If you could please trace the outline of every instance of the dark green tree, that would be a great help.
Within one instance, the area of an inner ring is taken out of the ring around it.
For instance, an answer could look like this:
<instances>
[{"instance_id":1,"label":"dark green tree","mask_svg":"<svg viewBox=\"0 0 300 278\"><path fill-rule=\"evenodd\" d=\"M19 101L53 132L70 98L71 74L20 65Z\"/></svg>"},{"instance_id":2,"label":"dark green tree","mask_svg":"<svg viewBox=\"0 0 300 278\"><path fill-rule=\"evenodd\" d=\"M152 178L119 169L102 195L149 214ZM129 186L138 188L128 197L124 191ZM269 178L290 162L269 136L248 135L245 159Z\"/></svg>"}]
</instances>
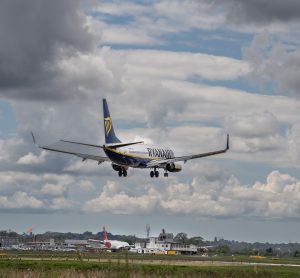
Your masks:
<instances>
[{"instance_id":1,"label":"dark green tree","mask_svg":"<svg viewBox=\"0 0 300 278\"><path fill-rule=\"evenodd\" d=\"M219 254L229 254L231 250L230 250L229 246L225 245L221 245L217 247L216 246L215 252Z\"/></svg>"},{"instance_id":2,"label":"dark green tree","mask_svg":"<svg viewBox=\"0 0 300 278\"><path fill-rule=\"evenodd\" d=\"M187 234L182 232L178 233L174 238L174 241L178 243L185 244L187 243L188 239Z\"/></svg>"},{"instance_id":3,"label":"dark green tree","mask_svg":"<svg viewBox=\"0 0 300 278\"><path fill-rule=\"evenodd\" d=\"M200 236L194 236L196 237L192 237L187 240L187 243L190 244L196 245L199 246L203 244L203 238Z\"/></svg>"}]
</instances>

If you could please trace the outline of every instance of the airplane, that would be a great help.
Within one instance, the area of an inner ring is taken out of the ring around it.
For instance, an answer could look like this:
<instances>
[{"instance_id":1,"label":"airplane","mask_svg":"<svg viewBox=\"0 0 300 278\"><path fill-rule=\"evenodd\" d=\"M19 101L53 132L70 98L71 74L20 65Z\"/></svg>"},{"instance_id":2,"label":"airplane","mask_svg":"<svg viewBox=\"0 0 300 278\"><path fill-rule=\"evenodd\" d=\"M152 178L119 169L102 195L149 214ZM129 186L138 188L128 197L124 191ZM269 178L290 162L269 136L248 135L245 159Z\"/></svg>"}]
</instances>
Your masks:
<instances>
[{"instance_id":1,"label":"airplane","mask_svg":"<svg viewBox=\"0 0 300 278\"><path fill-rule=\"evenodd\" d=\"M37 144L34 134L31 132L32 138L35 145L45 150L70 154L78 156L84 161L88 159L97 161L99 165L104 162L110 162L113 169L118 172L119 177L120 176L126 177L128 168L135 168L150 169L150 178L159 177L159 173L158 169L164 169L164 177L168 177L168 172L178 172L182 170L182 165L177 162L182 162L186 163L189 160L216 155L224 153L229 150L229 134L227 134L227 140L226 147L223 149L215 151L191 155L179 156L175 156L174 151L167 147L164 147L144 144L144 142L121 142L114 131L113 124L106 99L103 99L103 109L105 141L103 145L90 144L65 140L61 140L49 146L41 146Z\"/></svg>"},{"instance_id":2,"label":"airplane","mask_svg":"<svg viewBox=\"0 0 300 278\"><path fill-rule=\"evenodd\" d=\"M129 250L131 246L126 242L122 241L114 240L108 240L107 235L107 233L105 227L103 227L103 242L105 247L110 250L114 251L126 249Z\"/></svg>"}]
</instances>

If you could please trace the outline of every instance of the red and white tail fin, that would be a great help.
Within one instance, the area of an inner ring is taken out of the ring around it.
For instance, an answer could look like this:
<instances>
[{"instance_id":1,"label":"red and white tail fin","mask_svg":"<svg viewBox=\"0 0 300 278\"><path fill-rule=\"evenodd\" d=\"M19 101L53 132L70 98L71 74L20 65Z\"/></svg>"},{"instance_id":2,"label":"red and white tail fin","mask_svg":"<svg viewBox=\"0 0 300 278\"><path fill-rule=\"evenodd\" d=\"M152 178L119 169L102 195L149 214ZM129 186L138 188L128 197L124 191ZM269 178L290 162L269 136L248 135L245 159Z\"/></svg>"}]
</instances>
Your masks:
<instances>
[{"instance_id":1,"label":"red and white tail fin","mask_svg":"<svg viewBox=\"0 0 300 278\"><path fill-rule=\"evenodd\" d=\"M107 239L107 233L104 225L103 230L102 237L103 241L106 241Z\"/></svg>"}]
</instances>

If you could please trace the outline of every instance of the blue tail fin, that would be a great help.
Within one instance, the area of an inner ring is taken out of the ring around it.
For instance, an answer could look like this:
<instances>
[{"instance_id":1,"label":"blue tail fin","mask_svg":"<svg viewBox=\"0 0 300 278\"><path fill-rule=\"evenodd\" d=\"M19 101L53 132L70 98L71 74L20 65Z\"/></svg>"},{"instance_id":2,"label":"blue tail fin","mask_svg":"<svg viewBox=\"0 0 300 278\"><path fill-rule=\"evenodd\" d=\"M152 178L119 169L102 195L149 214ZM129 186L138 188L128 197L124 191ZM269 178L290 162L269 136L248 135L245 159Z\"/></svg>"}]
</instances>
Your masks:
<instances>
[{"instance_id":1,"label":"blue tail fin","mask_svg":"<svg viewBox=\"0 0 300 278\"><path fill-rule=\"evenodd\" d=\"M106 144L113 143L120 143L121 141L116 137L113 126L109 111L106 99L103 99L103 109L104 123L105 141Z\"/></svg>"}]
</instances>

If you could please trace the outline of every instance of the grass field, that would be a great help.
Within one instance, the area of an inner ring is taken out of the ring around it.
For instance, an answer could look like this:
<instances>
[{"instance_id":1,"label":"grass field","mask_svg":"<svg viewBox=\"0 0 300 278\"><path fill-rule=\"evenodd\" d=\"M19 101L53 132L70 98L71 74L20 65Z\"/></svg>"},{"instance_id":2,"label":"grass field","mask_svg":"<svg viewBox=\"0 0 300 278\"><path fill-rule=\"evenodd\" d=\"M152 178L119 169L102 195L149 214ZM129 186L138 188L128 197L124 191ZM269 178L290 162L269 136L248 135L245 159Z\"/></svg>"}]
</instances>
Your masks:
<instances>
[{"instance_id":1,"label":"grass field","mask_svg":"<svg viewBox=\"0 0 300 278\"><path fill-rule=\"evenodd\" d=\"M240 263L261 263L284 264L291 264L300 265L300 258L291 257L281 258L272 258L254 259L247 256L227 256L205 257L193 255L194 256L186 256L182 255L178 256L174 255L157 255L126 253L119 252L113 253L94 253L88 252L90 253L83 253L82 259L86 260L90 260L105 261L110 260L112 261L122 259L130 259L128 260L133 261L151 262L156 260L170 262L203 262L212 263L221 261L239 264ZM62 252L40 251L9 251L7 254L9 258L15 259L22 258L36 258L43 259L43 258L70 260L78 259L78 253L74 252Z\"/></svg>"},{"instance_id":2,"label":"grass field","mask_svg":"<svg viewBox=\"0 0 300 278\"><path fill-rule=\"evenodd\" d=\"M158 265L122 263L102 263L73 261L45 261L0 261L0 277L88 277L182 277L225 278L229 277L236 278L264 277L273 278L278 277L295 278L300 277L300 273L299 269L288 267L280 267L234 266L204 266L200 267L190 266Z\"/></svg>"},{"instance_id":3,"label":"grass field","mask_svg":"<svg viewBox=\"0 0 300 278\"><path fill-rule=\"evenodd\" d=\"M248 278L257 277L276 278L280 277L289 278L300 278L300 267L284 266L261 266L259 265L245 266L234 264L221 265L216 262L212 264L208 262L202 261L203 265L193 265L188 263L195 261L186 259L186 261L182 260L183 264L177 265L177 257L168 259L165 257L157 256L154 258L146 260L138 260L124 254L114 254L100 260L95 257L94 258L84 259L80 256L74 256L68 258L48 256L44 252L43 256L33 258L20 256L16 257L4 258L0 259L0 277L25 277L29 278L34 277L127 277L192 277L215 278Z\"/></svg>"}]
</instances>

